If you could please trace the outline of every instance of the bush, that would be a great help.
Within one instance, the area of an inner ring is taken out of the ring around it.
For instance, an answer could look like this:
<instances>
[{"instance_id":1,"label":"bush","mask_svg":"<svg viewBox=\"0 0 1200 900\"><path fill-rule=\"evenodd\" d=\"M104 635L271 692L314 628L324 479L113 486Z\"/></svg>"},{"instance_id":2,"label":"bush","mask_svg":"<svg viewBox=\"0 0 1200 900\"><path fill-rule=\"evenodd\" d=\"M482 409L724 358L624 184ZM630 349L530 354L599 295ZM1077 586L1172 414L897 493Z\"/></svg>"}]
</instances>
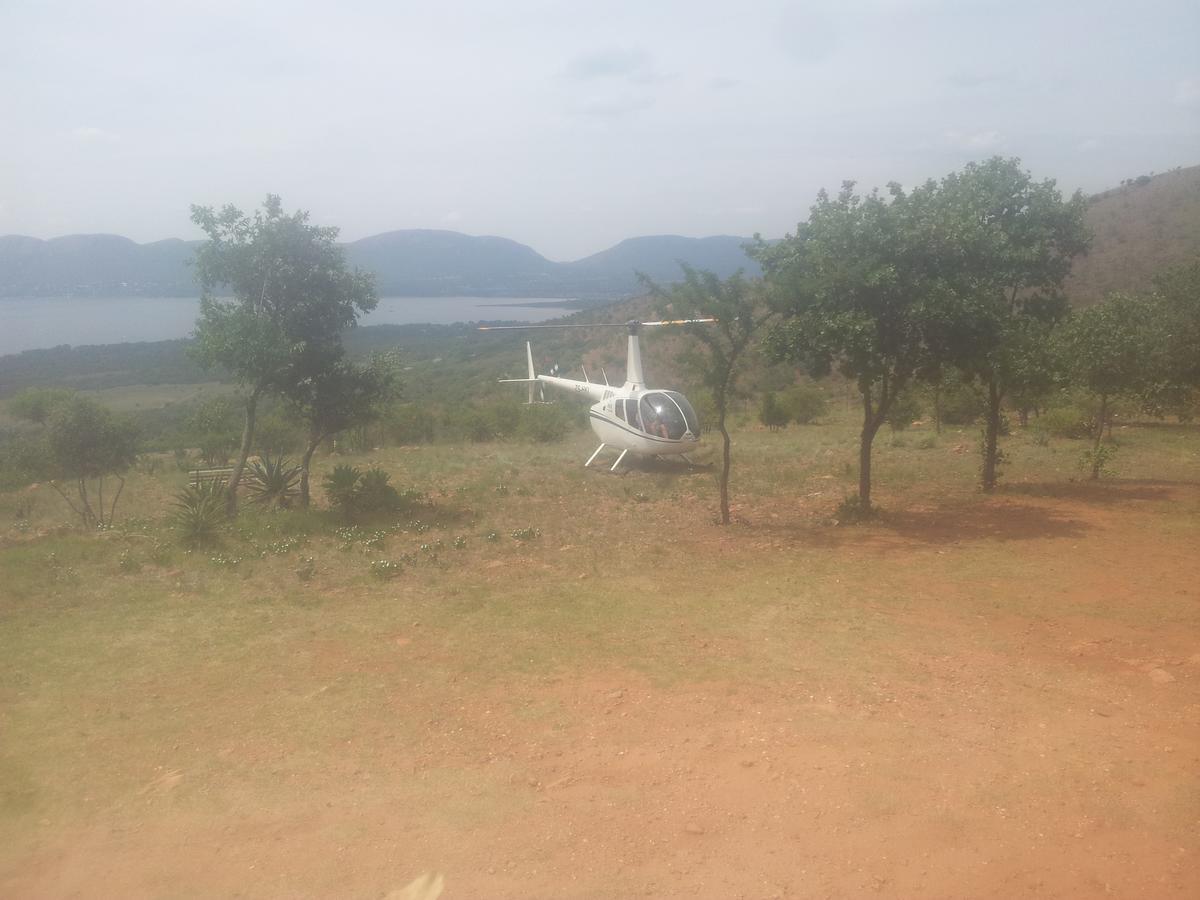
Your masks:
<instances>
[{"instance_id":1,"label":"bush","mask_svg":"<svg viewBox=\"0 0 1200 900\"><path fill-rule=\"evenodd\" d=\"M517 433L522 439L536 443L554 443L563 440L571 429L572 417L564 407L554 404L535 404L523 406L520 411Z\"/></svg>"},{"instance_id":2,"label":"bush","mask_svg":"<svg viewBox=\"0 0 1200 900\"><path fill-rule=\"evenodd\" d=\"M916 420L920 418L923 412L923 406L916 392L910 388L900 393L893 403L885 419L894 432L906 429Z\"/></svg>"},{"instance_id":3,"label":"bush","mask_svg":"<svg viewBox=\"0 0 1200 900\"><path fill-rule=\"evenodd\" d=\"M272 508L287 508L298 495L301 467L291 465L285 456L281 455L273 460L269 456L262 460L251 463L248 474L247 487L251 493L252 502Z\"/></svg>"},{"instance_id":4,"label":"bush","mask_svg":"<svg viewBox=\"0 0 1200 900\"><path fill-rule=\"evenodd\" d=\"M1090 410L1074 405L1052 407L1042 412L1035 421L1033 427L1035 431L1054 436L1073 439L1081 439L1089 437L1093 433L1094 416Z\"/></svg>"},{"instance_id":5,"label":"bush","mask_svg":"<svg viewBox=\"0 0 1200 900\"><path fill-rule=\"evenodd\" d=\"M323 485L332 507L340 511L347 520L366 515L394 512L418 504L423 496L415 491L398 492L390 483L390 474L377 468L363 472L355 467L339 464L324 478Z\"/></svg>"},{"instance_id":6,"label":"bush","mask_svg":"<svg viewBox=\"0 0 1200 900\"><path fill-rule=\"evenodd\" d=\"M304 435L301 429L278 408L265 415L258 418L255 429L254 451L264 456L281 455L287 452L295 452L301 449L304 443Z\"/></svg>"},{"instance_id":7,"label":"bush","mask_svg":"<svg viewBox=\"0 0 1200 900\"><path fill-rule=\"evenodd\" d=\"M790 419L788 413L778 401L776 395L772 392L767 392L763 397L759 409L758 416L760 423L773 431L786 427Z\"/></svg>"},{"instance_id":8,"label":"bush","mask_svg":"<svg viewBox=\"0 0 1200 900\"><path fill-rule=\"evenodd\" d=\"M171 520L182 543L191 546L203 546L215 543L226 520L224 486L216 482L209 482L196 486L190 486L175 496Z\"/></svg>"},{"instance_id":9,"label":"bush","mask_svg":"<svg viewBox=\"0 0 1200 900\"><path fill-rule=\"evenodd\" d=\"M980 392L973 386L956 379L947 378L942 387L940 398L942 424L955 425L973 425L984 415L986 405Z\"/></svg>"},{"instance_id":10,"label":"bush","mask_svg":"<svg viewBox=\"0 0 1200 900\"><path fill-rule=\"evenodd\" d=\"M810 384L796 384L784 391L780 397L780 405L789 419L797 424L809 424L828 414L828 402L825 394L820 388Z\"/></svg>"}]
</instances>

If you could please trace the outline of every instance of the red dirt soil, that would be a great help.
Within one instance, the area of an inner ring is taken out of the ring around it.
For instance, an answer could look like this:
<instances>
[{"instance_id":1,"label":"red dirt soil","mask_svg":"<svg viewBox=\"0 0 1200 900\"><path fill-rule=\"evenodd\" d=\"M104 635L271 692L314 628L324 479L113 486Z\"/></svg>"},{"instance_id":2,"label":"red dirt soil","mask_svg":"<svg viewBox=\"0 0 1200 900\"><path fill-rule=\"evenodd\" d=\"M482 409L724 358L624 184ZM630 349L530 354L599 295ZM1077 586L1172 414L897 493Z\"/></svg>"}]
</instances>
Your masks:
<instances>
[{"instance_id":1,"label":"red dirt soil","mask_svg":"<svg viewBox=\"0 0 1200 900\"><path fill-rule=\"evenodd\" d=\"M629 671L611 671L558 678L514 677L484 692L465 688L457 707L430 709L420 740L394 741L389 722L375 721L317 776L295 784L281 761L279 789L229 805L172 799L190 773L164 771L138 796L83 829L48 828L36 852L0 877L0 893L9 897L386 897L426 870L445 873L445 898L776 897L1196 897L1200 890L1200 634L1176 623L1194 620L1200 600L1200 568L1186 528L1172 537L1148 527L1155 510L1133 496L1109 506L1064 493L981 500L957 522L916 510L896 517L893 529L840 530L836 549L849 564L887 554L886 578L899 593L918 598L895 613L897 625L936 634L936 652L899 647L888 677L870 683L798 664L792 675L757 681L656 683ZM986 620L960 609L973 584L943 582L921 561L961 546L952 540L1003 541L1050 522L1062 526L1012 549L1073 587L1045 598L1036 614L998 610ZM1147 619L1096 614L1095 605L1146 599ZM284 757L279 748L239 746L230 754ZM1197 504L1196 487L1174 486L1168 500ZM419 649L420 635L394 635L399 650ZM396 710L414 701L398 691Z\"/></svg>"}]
</instances>

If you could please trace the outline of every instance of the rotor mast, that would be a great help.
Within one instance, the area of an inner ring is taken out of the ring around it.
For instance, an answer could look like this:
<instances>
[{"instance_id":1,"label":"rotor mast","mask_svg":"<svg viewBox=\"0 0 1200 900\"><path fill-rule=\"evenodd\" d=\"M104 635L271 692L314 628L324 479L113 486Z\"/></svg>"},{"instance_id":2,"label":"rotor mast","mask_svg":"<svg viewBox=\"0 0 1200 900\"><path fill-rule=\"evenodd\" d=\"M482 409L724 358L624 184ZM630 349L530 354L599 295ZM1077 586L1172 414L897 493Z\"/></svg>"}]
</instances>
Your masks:
<instances>
[{"instance_id":1,"label":"rotor mast","mask_svg":"<svg viewBox=\"0 0 1200 900\"><path fill-rule=\"evenodd\" d=\"M640 390L645 387L645 381L640 352L639 333L642 322L632 320L626 323L628 330L628 337L626 379L625 389Z\"/></svg>"}]
</instances>

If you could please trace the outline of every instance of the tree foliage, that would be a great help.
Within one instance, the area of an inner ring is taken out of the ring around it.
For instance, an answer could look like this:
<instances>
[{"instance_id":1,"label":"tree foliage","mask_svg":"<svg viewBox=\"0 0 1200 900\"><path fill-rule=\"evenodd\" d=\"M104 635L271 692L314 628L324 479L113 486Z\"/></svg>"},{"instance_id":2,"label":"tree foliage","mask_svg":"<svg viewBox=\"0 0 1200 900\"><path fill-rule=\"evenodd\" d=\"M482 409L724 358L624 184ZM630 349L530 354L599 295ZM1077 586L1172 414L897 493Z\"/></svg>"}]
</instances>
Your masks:
<instances>
[{"instance_id":1,"label":"tree foliage","mask_svg":"<svg viewBox=\"0 0 1200 900\"><path fill-rule=\"evenodd\" d=\"M138 449L138 434L134 425L89 398L76 395L54 407L45 423L45 451L42 460L42 473L86 527L111 524L117 504L125 484L124 473L134 464ZM105 480L111 476L117 480L118 486L106 507ZM71 486L64 490L63 482ZM74 498L68 492L73 488Z\"/></svg>"},{"instance_id":2,"label":"tree foliage","mask_svg":"<svg viewBox=\"0 0 1200 900\"><path fill-rule=\"evenodd\" d=\"M247 389L241 449L226 493L229 510L236 507L236 492L253 440L258 400L266 393L286 393L306 377L311 377L313 359L335 361L340 355L341 331L356 324L358 315L376 307L377 299L371 275L347 268L342 249L336 244L337 228L311 225L306 211L285 215L279 197L269 194L262 209L249 218L232 205L217 212L208 207L192 206L192 219L207 234L207 241L197 249L195 267L202 290L200 313L195 330L195 355L205 366L225 368Z\"/></svg>"},{"instance_id":3,"label":"tree foliage","mask_svg":"<svg viewBox=\"0 0 1200 900\"><path fill-rule=\"evenodd\" d=\"M760 284L739 272L723 280L713 273L682 264L683 280L666 290L643 278L654 295L667 303L673 315L683 318L716 317L716 323L684 326L694 341L692 347L683 357L683 363L712 399L716 414L716 430L722 435L722 463L718 478L719 520L722 525L730 523L729 479L731 467L731 441L727 427L729 405L736 391L738 375L751 349L753 339L770 314L763 301Z\"/></svg>"},{"instance_id":4,"label":"tree foliage","mask_svg":"<svg viewBox=\"0 0 1200 900\"><path fill-rule=\"evenodd\" d=\"M1113 294L1101 303L1075 313L1067 322L1059 335L1058 348L1072 382L1093 395L1098 403L1098 411L1093 424L1093 448L1091 452L1091 479L1098 479L1105 457L1101 452L1101 441L1112 411L1113 400L1122 396L1137 397L1143 393L1151 373L1145 364L1162 335L1159 327L1148 315L1145 301L1128 295Z\"/></svg>"},{"instance_id":5,"label":"tree foliage","mask_svg":"<svg viewBox=\"0 0 1200 900\"><path fill-rule=\"evenodd\" d=\"M759 244L754 253L763 265L776 306L786 316L767 336L768 351L776 358L799 363L814 377L825 377L835 370L858 385L863 411L859 459L859 505L867 512L871 507L871 451L873 440L903 388L919 375L936 369L964 327L962 312L938 271L936 259L947 238L933 226L937 185L929 184L908 193L892 183L886 196L876 192L861 196L848 181L836 197L820 192L807 222L777 245Z\"/></svg>"},{"instance_id":6,"label":"tree foliage","mask_svg":"<svg viewBox=\"0 0 1200 900\"><path fill-rule=\"evenodd\" d=\"M943 235L937 263L943 277L961 299L965 321L971 324L947 348L953 361L983 385L986 406L981 480L984 490L993 490L997 478L998 444L1004 400L1012 396L1027 404L1046 398L1055 386L1049 349L1051 328L1069 309L1063 288L1074 258L1087 250L1090 240L1084 221L1086 201L1080 192L1065 201L1053 180L1036 182L1017 160L995 157L981 163L971 163L942 180L936 193L937 214L932 225Z\"/></svg>"}]
</instances>

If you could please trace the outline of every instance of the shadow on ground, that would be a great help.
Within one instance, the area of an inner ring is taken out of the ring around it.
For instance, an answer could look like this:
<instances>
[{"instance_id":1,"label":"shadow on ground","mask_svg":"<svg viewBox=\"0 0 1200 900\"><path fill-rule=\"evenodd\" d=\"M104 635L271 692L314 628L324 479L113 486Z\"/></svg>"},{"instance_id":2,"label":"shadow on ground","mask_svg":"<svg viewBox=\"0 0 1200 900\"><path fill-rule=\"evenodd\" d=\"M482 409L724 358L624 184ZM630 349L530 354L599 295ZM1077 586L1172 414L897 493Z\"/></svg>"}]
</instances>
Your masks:
<instances>
[{"instance_id":1,"label":"shadow on ground","mask_svg":"<svg viewBox=\"0 0 1200 900\"><path fill-rule=\"evenodd\" d=\"M1122 480L1118 481L1049 482L1012 485L1005 486L1002 490L1003 495L1065 500L1102 505L1110 505L1138 501L1165 501L1173 499L1177 489L1184 487L1195 487L1185 482L1178 482L1154 480Z\"/></svg>"}]
</instances>

